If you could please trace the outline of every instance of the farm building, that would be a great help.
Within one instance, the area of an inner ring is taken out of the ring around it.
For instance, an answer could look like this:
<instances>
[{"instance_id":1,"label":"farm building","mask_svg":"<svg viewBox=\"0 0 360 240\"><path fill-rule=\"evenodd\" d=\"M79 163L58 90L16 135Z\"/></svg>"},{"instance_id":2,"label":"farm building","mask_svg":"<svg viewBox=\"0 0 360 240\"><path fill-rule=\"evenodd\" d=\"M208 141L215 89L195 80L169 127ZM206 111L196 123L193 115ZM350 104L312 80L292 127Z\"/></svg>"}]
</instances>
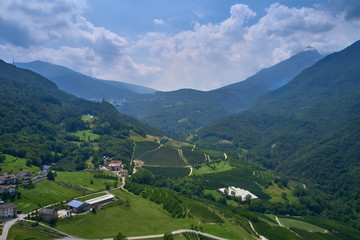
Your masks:
<instances>
[{"instance_id":1,"label":"farm building","mask_svg":"<svg viewBox=\"0 0 360 240\"><path fill-rule=\"evenodd\" d=\"M0 218L12 218L17 216L17 205L15 204L10 203L6 203L4 204L0 204Z\"/></svg>"},{"instance_id":2,"label":"farm building","mask_svg":"<svg viewBox=\"0 0 360 240\"><path fill-rule=\"evenodd\" d=\"M52 209L42 208L38 211L40 217L43 221L47 221L47 222L51 220L52 219L56 219L58 218L58 214L56 210Z\"/></svg>"},{"instance_id":3,"label":"farm building","mask_svg":"<svg viewBox=\"0 0 360 240\"><path fill-rule=\"evenodd\" d=\"M100 205L114 200L115 196L111 194L107 194L107 195L102 196L91 199L90 199L86 201L85 202L91 206L89 207L92 207Z\"/></svg>"},{"instance_id":4,"label":"farm building","mask_svg":"<svg viewBox=\"0 0 360 240\"><path fill-rule=\"evenodd\" d=\"M257 196L248 191L244 189L233 187L235 186L231 186L227 188L221 188L218 190L225 194L225 192L230 196L235 195L233 196L237 197L241 196L243 200L244 199L245 199L247 195L250 195L251 199L255 199L258 198ZM224 190L228 190L226 191Z\"/></svg>"},{"instance_id":5,"label":"farm building","mask_svg":"<svg viewBox=\"0 0 360 240\"><path fill-rule=\"evenodd\" d=\"M128 170L122 170L124 169L120 170L120 177L127 177L128 175Z\"/></svg>"},{"instance_id":6,"label":"farm building","mask_svg":"<svg viewBox=\"0 0 360 240\"><path fill-rule=\"evenodd\" d=\"M108 166L108 170L113 171L120 171L122 166L122 161L111 161Z\"/></svg>"},{"instance_id":7,"label":"farm building","mask_svg":"<svg viewBox=\"0 0 360 240\"><path fill-rule=\"evenodd\" d=\"M0 184L5 185L15 184L17 180L17 177L15 175L11 174L7 174L3 176L0 176Z\"/></svg>"},{"instance_id":8,"label":"farm building","mask_svg":"<svg viewBox=\"0 0 360 240\"><path fill-rule=\"evenodd\" d=\"M90 205L88 203L76 200L73 200L67 204L67 210L69 210L75 213L80 213L85 212L90 210Z\"/></svg>"}]
</instances>

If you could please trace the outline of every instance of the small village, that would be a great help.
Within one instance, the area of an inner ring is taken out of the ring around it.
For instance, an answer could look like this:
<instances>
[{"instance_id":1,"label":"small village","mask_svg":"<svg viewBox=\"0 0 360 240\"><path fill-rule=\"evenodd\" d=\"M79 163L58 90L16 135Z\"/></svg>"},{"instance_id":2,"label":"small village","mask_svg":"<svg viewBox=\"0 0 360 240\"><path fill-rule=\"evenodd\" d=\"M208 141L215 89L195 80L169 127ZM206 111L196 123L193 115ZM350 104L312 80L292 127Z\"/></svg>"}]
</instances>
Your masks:
<instances>
[{"instance_id":1,"label":"small village","mask_svg":"<svg viewBox=\"0 0 360 240\"><path fill-rule=\"evenodd\" d=\"M111 194L107 191L102 191L102 195L91 198L92 195L96 195L96 193L89 194L89 199L82 201L77 199L82 198L87 196L78 197L70 201L57 203L41 208L35 210L25 215L23 215L21 211L17 210L17 205L13 203L6 203L0 199L0 219L5 222L18 217L19 215L23 216L17 220L21 222L25 220L34 221L43 221L49 223L52 225L59 219L67 218L76 215L85 213L91 211L101 210L104 204L114 201L117 197ZM49 172L56 173L51 170L51 166L44 165L38 174L31 173L25 169L22 170L15 175L10 172L4 174L0 176L0 193L2 197L8 199L8 198L13 199L17 196L16 190L18 185L29 186L35 182L43 180L48 178L47 175ZM123 164L121 160L114 160L108 156L104 156L104 166L99 166L99 169L111 172L121 178L123 184L118 188L122 189L125 183L125 178L128 177L128 170L123 169ZM4 223L0 224L0 229L4 228Z\"/></svg>"}]
</instances>

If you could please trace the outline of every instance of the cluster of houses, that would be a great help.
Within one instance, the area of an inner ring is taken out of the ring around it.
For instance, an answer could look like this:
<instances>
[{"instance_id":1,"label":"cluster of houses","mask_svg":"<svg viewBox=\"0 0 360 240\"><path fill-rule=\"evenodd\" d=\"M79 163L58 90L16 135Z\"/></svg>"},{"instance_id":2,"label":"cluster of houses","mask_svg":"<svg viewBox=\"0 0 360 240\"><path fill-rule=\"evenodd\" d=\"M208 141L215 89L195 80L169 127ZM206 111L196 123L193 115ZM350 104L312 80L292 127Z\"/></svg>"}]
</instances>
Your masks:
<instances>
[{"instance_id":1,"label":"cluster of houses","mask_svg":"<svg viewBox=\"0 0 360 240\"><path fill-rule=\"evenodd\" d=\"M110 171L117 173L120 177L127 177L128 175L128 170L123 169L123 165L122 161L118 160L112 160L112 158L106 157L104 155L104 161L107 166L106 168Z\"/></svg>"},{"instance_id":2,"label":"cluster of houses","mask_svg":"<svg viewBox=\"0 0 360 240\"><path fill-rule=\"evenodd\" d=\"M42 177L36 176L38 177L31 178L31 173L25 169L19 172L15 175L11 173L4 173L6 174L0 176L0 194L4 193L5 192L10 193L15 192L15 184L24 184L24 185L28 184L30 179L33 181ZM39 173L42 174L46 174L49 170L50 166L44 165L42 169ZM44 177L46 176L41 176Z\"/></svg>"}]
</instances>

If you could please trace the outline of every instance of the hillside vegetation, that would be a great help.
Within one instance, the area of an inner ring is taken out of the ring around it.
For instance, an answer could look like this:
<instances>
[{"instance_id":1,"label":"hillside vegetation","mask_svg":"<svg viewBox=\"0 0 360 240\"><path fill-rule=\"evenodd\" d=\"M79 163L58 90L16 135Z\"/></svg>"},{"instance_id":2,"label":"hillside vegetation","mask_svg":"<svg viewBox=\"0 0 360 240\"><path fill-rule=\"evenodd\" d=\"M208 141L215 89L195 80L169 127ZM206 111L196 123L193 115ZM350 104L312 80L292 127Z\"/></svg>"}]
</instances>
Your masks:
<instances>
[{"instance_id":1,"label":"hillside vegetation","mask_svg":"<svg viewBox=\"0 0 360 240\"><path fill-rule=\"evenodd\" d=\"M243 113L223 119L208 125L199 131L198 140L205 142L204 139L210 139L207 143L209 147L221 139L230 140L232 144L221 146L237 151L243 148L250 150L246 158L260 163L264 166L271 168L284 175L295 178L305 182L308 188L320 190L327 194L317 193L317 200L309 204L314 211L350 222L355 226L360 227L358 217L360 210L360 190L359 163L360 148L360 42L357 42L342 51L328 56L303 72L285 86L260 98L254 107Z\"/></svg>"}]
</instances>

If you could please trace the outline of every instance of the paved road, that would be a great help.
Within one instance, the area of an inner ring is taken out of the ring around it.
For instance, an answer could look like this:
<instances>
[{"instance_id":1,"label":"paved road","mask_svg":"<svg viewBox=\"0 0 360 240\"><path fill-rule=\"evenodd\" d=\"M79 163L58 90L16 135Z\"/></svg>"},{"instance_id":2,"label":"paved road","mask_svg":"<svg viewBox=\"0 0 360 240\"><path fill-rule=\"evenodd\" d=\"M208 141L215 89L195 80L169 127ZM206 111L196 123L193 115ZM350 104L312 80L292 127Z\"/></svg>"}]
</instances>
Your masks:
<instances>
[{"instance_id":1,"label":"paved road","mask_svg":"<svg viewBox=\"0 0 360 240\"><path fill-rule=\"evenodd\" d=\"M27 215L23 214L19 214L18 217L6 222L3 229L2 235L0 236L0 240L6 240L9 230L13 224L14 225L17 221L18 220L22 220Z\"/></svg>"},{"instance_id":2,"label":"paved road","mask_svg":"<svg viewBox=\"0 0 360 240\"><path fill-rule=\"evenodd\" d=\"M219 237L209 234L203 232L190 229L181 229L172 232L173 235L188 232L190 232L205 236L213 239L220 240L229 240L224 238ZM130 240L146 239L155 238L159 238L164 237L164 234L157 234L159 235L155 235L137 236L128 237L125 239ZM86 240L84 239L73 237L69 237L71 238L65 238L68 240ZM113 240L113 238L106 238L102 240Z\"/></svg>"}]
</instances>

